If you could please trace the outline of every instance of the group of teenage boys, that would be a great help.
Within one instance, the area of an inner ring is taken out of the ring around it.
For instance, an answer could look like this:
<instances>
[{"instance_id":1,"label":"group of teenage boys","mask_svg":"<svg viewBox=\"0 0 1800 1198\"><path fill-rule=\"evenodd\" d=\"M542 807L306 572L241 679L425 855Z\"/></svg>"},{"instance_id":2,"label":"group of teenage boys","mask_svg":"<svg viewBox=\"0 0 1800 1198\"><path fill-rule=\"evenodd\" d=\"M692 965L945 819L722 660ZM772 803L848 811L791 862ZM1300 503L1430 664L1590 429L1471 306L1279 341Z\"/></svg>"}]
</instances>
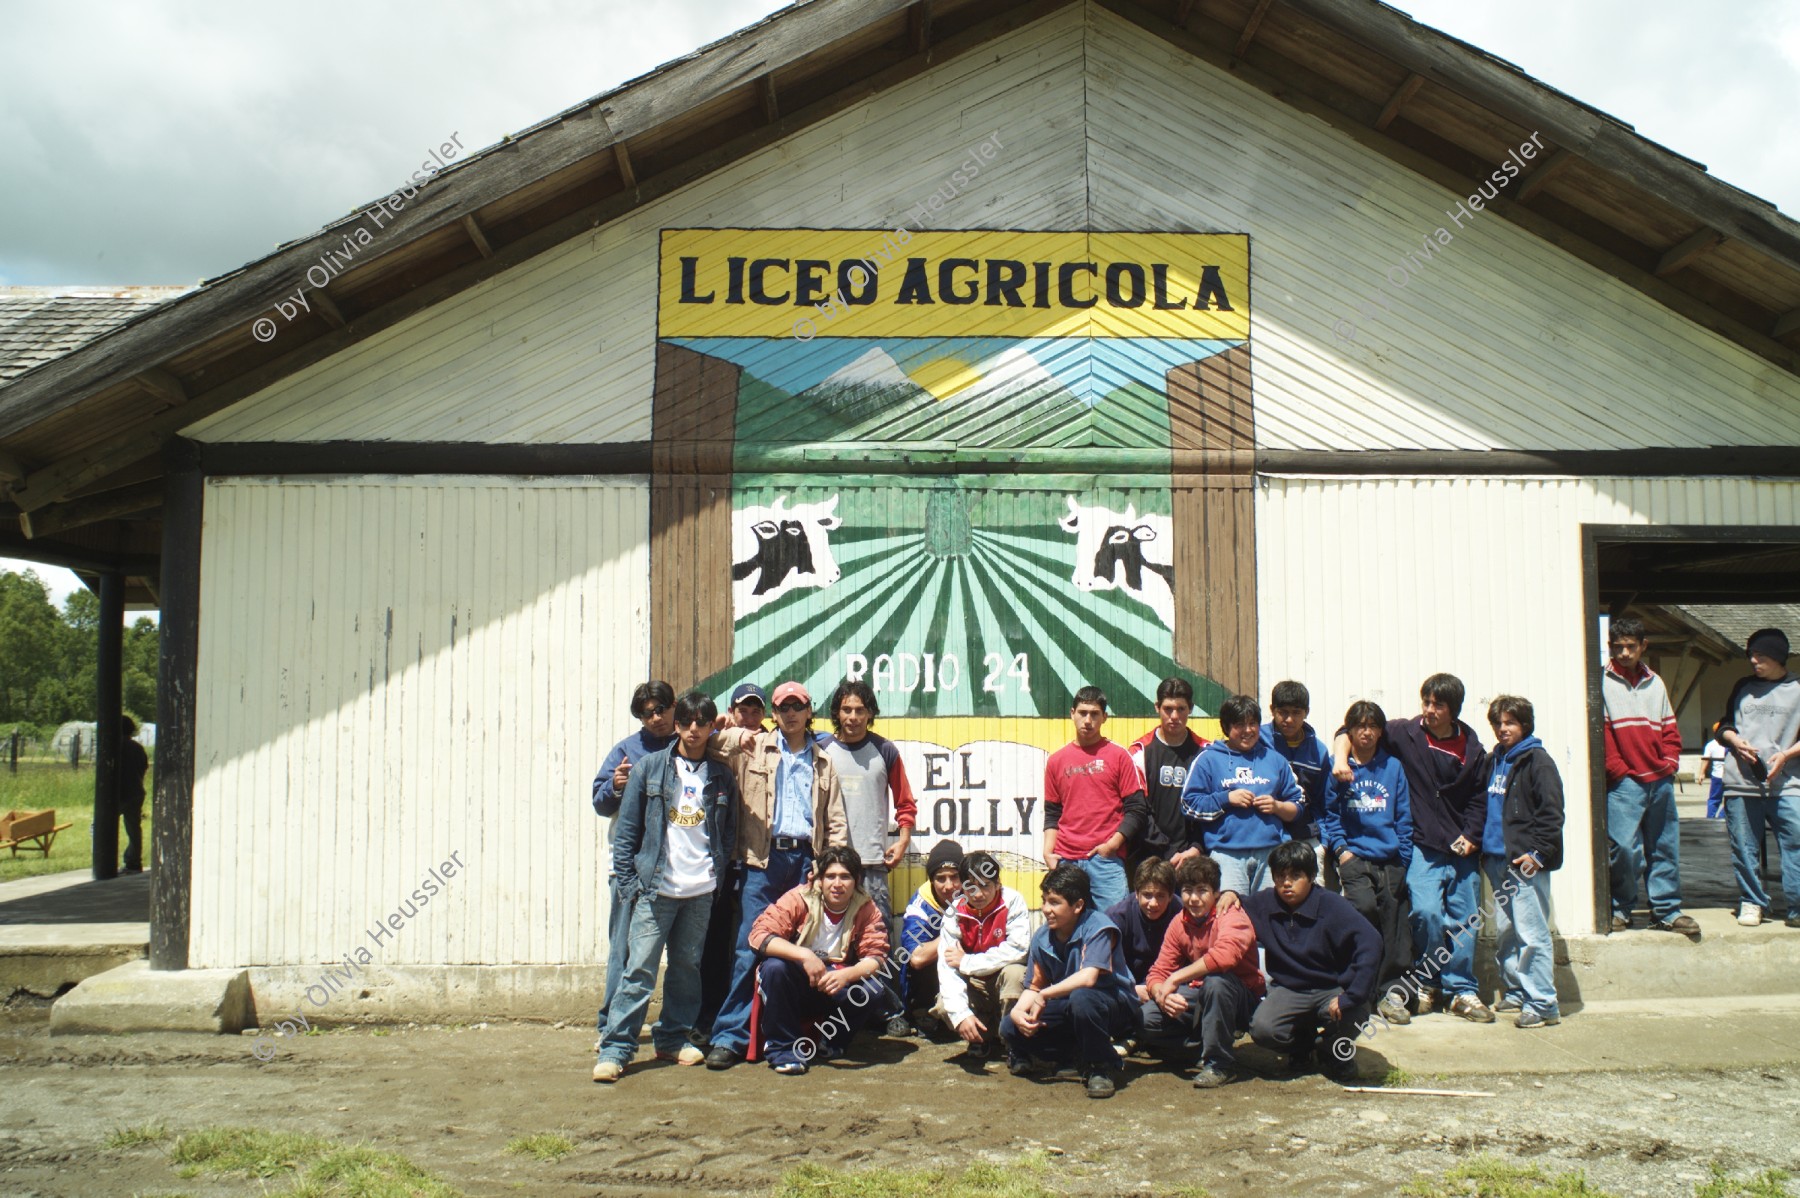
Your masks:
<instances>
[{"instance_id":1,"label":"group of teenage boys","mask_svg":"<svg viewBox=\"0 0 1800 1198\"><path fill-rule=\"evenodd\" d=\"M1420 716L1391 722L1373 702L1355 702L1328 746L1307 722L1310 695L1297 681L1274 687L1268 724L1254 695L1234 695L1220 707L1222 739L1209 743L1190 730L1192 687L1173 677L1156 691L1157 725L1126 749L1104 736L1108 699L1094 686L1077 690L1071 709L1074 739L1047 759L1040 928L992 854L941 841L926 856L927 875L896 924L886 879L909 845L917 811L895 746L870 730L879 708L867 683L845 680L827 702L834 733L814 734L812 698L797 681L775 687L771 730L759 687L739 687L722 717L709 696L651 681L631 697L640 731L614 747L594 782L595 811L612 816L613 938L594 1080L615 1082L632 1062L660 962L667 954L662 1014L651 1035L656 1058L723 1070L753 1056L790 1075L842 1054L857 1029L885 1018L887 1035L914 1035L913 1022L959 1038L978 1062L1003 1052L1011 1073L1080 1076L1092 1097L1111 1095L1123 1045L1162 1057L1207 1088L1233 1080L1240 1036L1340 1080L1354 1074L1355 1040L1375 1009L1391 1024L1437 1008L1480 1023L1496 1018L1475 991L1474 956L1481 871L1493 881L1503 1009L1524 1029L1558 1022L1548 921L1548 873L1561 865L1562 793L1555 766L1534 735L1531 703L1504 695L1489 706L1495 753L1458 717L1465 691L1454 676L1435 674L1422 685Z\"/></svg>"}]
</instances>

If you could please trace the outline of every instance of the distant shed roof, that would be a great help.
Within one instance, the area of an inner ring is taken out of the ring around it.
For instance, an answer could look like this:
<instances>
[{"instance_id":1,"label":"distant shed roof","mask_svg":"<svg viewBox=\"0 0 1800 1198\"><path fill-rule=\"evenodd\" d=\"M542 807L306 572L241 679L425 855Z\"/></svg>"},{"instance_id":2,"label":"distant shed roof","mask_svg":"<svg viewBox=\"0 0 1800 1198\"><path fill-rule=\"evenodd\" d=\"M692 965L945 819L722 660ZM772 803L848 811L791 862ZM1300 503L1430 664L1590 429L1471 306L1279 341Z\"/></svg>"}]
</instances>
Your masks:
<instances>
[{"instance_id":1,"label":"distant shed roof","mask_svg":"<svg viewBox=\"0 0 1800 1198\"><path fill-rule=\"evenodd\" d=\"M1681 610L1703 623L1737 646L1745 646L1751 633L1767 627L1781 628L1793 640L1800 640L1800 604L1764 604L1760 605L1683 605Z\"/></svg>"},{"instance_id":2,"label":"distant shed roof","mask_svg":"<svg viewBox=\"0 0 1800 1198\"><path fill-rule=\"evenodd\" d=\"M83 345L156 306L193 290L191 286L41 287L0 287L0 384Z\"/></svg>"}]
</instances>

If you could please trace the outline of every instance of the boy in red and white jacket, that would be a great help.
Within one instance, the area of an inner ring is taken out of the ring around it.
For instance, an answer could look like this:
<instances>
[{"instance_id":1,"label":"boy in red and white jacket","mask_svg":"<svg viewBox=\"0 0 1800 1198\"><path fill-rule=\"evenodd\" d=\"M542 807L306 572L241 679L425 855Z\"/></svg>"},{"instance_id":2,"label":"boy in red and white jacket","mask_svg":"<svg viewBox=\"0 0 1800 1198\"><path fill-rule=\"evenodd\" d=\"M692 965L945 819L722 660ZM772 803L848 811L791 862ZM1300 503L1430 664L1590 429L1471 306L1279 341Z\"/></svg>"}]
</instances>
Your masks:
<instances>
[{"instance_id":1,"label":"boy in red and white jacket","mask_svg":"<svg viewBox=\"0 0 1800 1198\"><path fill-rule=\"evenodd\" d=\"M1683 743L1663 681L1642 662L1649 641L1642 621L1628 617L1614 620L1609 625L1609 661L1602 674L1603 716L1613 932L1629 929L1637 897L1637 874L1644 871L1654 929L1679 933L1696 942L1702 937L1698 922L1682 913L1679 868L1679 827L1673 784Z\"/></svg>"},{"instance_id":2,"label":"boy in red and white jacket","mask_svg":"<svg viewBox=\"0 0 1800 1198\"><path fill-rule=\"evenodd\" d=\"M962 893L952 904L944 922L938 960L939 1002L934 1014L963 1038L972 1057L985 1060L999 1040L999 1025L1024 990L1026 960L1032 933L1028 908L1020 893L1001 884L999 862L990 852L978 851L967 854L961 864Z\"/></svg>"},{"instance_id":3,"label":"boy in red and white jacket","mask_svg":"<svg viewBox=\"0 0 1800 1198\"><path fill-rule=\"evenodd\" d=\"M1255 931L1247 913L1240 907L1217 911L1221 868L1208 856L1186 859L1176 870L1183 911L1166 932L1161 951L1147 978L1150 999L1143 1004L1144 1046L1165 1051L1176 1062L1198 1058L1202 1064L1193 1084L1199 1088L1212 1088L1231 1081L1235 1069L1234 1042L1248 1030L1255 1007L1265 993L1265 982L1258 967Z\"/></svg>"}]
</instances>

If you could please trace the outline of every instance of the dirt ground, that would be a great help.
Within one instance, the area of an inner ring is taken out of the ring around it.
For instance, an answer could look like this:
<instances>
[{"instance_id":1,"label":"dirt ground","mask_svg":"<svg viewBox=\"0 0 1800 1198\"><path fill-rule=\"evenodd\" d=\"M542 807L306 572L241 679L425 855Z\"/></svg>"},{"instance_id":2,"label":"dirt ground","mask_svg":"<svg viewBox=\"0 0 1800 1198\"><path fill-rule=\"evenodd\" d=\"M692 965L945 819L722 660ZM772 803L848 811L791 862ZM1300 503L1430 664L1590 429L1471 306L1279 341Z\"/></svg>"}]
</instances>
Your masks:
<instances>
[{"instance_id":1,"label":"dirt ground","mask_svg":"<svg viewBox=\"0 0 1800 1198\"><path fill-rule=\"evenodd\" d=\"M1626 1195L1691 1195L1714 1161L1739 1174L1778 1166L1800 1175L1800 1069L1456 1077L1443 1086L1496 1092L1493 1099L1351 1094L1316 1077L1250 1081L1206 1093L1163 1071L1131 1067L1116 1098L1089 1101L1078 1083L1014 1080L996 1063L976 1072L949 1045L861 1040L859 1058L791 1079L752 1065L722 1073L641 1062L612 1087L591 1083L592 1028L525 1025L338 1031L286 1040L267 1064L252 1058L250 1039L172 1035L51 1038L40 1016L12 1017L0 1027L0 1193L14 1196L266 1193L257 1180L180 1180L157 1147L106 1148L117 1129L160 1123L171 1132L232 1124L369 1141L405 1156L469 1194L613 1195L757 1194L802 1160L849 1167L942 1165L1046 1149L1056 1154L1052 1184L1073 1194L1159 1193L1194 1184L1227 1195L1391 1195L1418 1173L1439 1173L1478 1152L1555 1171L1580 1167L1594 1183ZM555 1165L503 1152L515 1136L561 1131L577 1150ZM1366 1070L1385 1071L1379 1058L1367 1053Z\"/></svg>"}]
</instances>

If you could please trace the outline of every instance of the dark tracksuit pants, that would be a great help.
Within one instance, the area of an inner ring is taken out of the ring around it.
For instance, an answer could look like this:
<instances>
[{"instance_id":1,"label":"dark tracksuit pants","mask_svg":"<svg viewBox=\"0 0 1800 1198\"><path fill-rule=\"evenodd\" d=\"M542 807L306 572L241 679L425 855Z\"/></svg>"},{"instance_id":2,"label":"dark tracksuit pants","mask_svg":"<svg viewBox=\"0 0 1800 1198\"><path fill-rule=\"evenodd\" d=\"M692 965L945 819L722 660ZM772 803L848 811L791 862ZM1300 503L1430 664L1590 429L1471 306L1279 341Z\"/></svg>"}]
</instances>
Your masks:
<instances>
[{"instance_id":1,"label":"dark tracksuit pants","mask_svg":"<svg viewBox=\"0 0 1800 1198\"><path fill-rule=\"evenodd\" d=\"M1059 1064L1067 1063L1109 1072L1116 1069L1119 1061L1112 1042L1136 1036L1141 1028L1141 1015L1135 994L1096 986L1079 989L1069 996L1051 999L1043 1005L1038 1031L1028 1036L1014 1024L1011 1013L1001 1022L1001 1031L1011 1057L1019 1059L1037 1058Z\"/></svg>"},{"instance_id":2,"label":"dark tracksuit pants","mask_svg":"<svg viewBox=\"0 0 1800 1198\"><path fill-rule=\"evenodd\" d=\"M1248 1030L1257 999L1235 973L1220 973L1207 976L1197 990L1191 984L1179 987L1179 993L1188 1000L1187 1010L1177 1017L1170 1017L1155 1002L1146 1000L1142 1005L1143 1028L1142 1043L1178 1057L1194 1058L1223 1071L1235 1067L1234 1043L1239 1035Z\"/></svg>"},{"instance_id":3,"label":"dark tracksuit pants","mask_svg":"<svg viewBox=\"0 0 1800 1198\"><path fill-rule=\"evenodd\" d=\"M1342 893L1375 928L1381 936L1383 945L1382 962L1376 977L1378 987L1383 993L1407 974L1413 963L1410 898L1406 886L1406 869L1403 864L1370 861L1354 857L1339 865ZM1403 987L1397 1001L1405 1006L1407 992Z\"/></svg>"}]
</instances>

